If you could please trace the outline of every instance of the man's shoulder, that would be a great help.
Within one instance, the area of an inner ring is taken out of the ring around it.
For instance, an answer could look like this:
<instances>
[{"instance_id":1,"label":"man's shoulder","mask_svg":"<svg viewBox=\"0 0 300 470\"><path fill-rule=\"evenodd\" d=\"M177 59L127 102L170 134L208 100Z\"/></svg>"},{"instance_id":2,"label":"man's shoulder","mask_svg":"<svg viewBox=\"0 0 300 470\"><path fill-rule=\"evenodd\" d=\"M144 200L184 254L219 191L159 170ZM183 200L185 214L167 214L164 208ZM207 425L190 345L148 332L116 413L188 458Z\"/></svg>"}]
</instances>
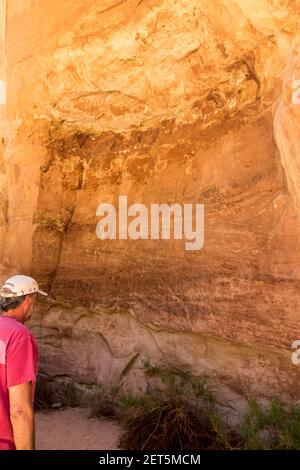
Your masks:
<instances>
[{"instance_id":1,"label":"man's shoulder","mask_svg":"<svg viewBox=\"0 0 300 470\"><path fill-rule=\"evenodd\" d=\"M32 340L33 336L30 330L23 324L11 318L0 318L0 337L2 333L7 340L12 341Z\"/></svg>"},{"instance_id":2,"label":"man's shoulder","mask_svg":"<svg viewBox=\"0 0 300 470\"><path fill-rule=\"evenodd\" d=\"M19 323L13 332L13 339L16 341L29 340L35 342L35 339L31 331L24 325L20 323Z\"/></svg>"}]
</instances>

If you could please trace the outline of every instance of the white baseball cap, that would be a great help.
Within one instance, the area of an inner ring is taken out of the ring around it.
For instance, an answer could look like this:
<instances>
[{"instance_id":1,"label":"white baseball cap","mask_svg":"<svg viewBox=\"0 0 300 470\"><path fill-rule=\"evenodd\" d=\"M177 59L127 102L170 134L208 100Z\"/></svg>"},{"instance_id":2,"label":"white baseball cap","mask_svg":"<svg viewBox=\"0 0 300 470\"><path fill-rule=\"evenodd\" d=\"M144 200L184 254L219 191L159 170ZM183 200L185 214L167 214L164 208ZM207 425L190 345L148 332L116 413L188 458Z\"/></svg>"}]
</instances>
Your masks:
<instances>
[{"instance_id":1,"label":"white baseball cap","mask_svg":"<svg viewBox=\"0 0 300 470\"><path fill-rule=\"evenodd\" d=\"M36 292L45 296L49 295L43 291L39 289L38 283L32 278L28 276L22 275L16 275L6 280L2 287L0 292L0 296L6 298L17 297L25 295L32 294Z\"/></svg>"}]
</instances>

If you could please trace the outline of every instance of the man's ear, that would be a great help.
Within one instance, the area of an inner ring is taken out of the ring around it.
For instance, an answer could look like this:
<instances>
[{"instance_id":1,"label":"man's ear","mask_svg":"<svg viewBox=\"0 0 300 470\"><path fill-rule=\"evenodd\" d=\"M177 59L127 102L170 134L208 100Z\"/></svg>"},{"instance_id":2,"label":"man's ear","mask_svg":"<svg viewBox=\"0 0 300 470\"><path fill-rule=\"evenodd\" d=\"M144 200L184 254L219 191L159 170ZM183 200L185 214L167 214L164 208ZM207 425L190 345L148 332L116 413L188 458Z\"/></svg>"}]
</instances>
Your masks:
<instances>
[{"instance_id":1,"label":"man's ear","mask_svg":"<svg viewBox=\"0 0 300 470\"><path fill-rule=\"evenodd\" d=\"M24 301L24 305L27 307L30 303L30 301L29 296L26 296Z\"/></svg>"},{"instance_id":2,"label":"man's ear","mask_svg":"<svg viewBox=\"0 0 300 470\"><path fill-rule=\"evenodd\" d=\"M34 294L30 295L28 295L26 296L27 304L25 305L30 305L34 303L35 298Z\"/></svg>"}]
</instances>

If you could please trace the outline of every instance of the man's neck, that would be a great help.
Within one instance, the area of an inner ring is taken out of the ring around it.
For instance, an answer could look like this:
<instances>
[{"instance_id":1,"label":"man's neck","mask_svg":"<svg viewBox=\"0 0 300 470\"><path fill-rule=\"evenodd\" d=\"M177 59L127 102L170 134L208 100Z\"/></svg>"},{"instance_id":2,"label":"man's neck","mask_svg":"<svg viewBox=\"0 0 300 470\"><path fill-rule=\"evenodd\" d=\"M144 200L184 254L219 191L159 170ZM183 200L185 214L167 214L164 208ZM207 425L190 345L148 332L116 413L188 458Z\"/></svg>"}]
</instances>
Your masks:
<instances>
[{"instance_id":1,"label":"man's neck","mask_svg":"<svg viewBox=\"0 0 300 470\"><path fill-rule=\"evenodd\" d=\"M11 318L21 323L23 323L18 317L17 315L12 312L6 312L2 314L2 317L7 318Z\"/></svg>"}]
</instances>

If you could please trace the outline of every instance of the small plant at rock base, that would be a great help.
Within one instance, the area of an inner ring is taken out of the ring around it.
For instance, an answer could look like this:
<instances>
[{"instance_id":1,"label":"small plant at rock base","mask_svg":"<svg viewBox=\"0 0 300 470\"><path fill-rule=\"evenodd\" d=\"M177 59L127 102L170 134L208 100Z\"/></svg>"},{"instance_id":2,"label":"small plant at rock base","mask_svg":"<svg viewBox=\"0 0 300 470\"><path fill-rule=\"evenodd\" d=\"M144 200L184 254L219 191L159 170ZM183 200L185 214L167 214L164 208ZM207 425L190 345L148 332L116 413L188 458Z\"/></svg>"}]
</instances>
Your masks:
<instances>
[{"instance_id":1,"label":"small plant at rock base","mask_svg":"<svg viewBox=\"0 0 300 470\"><path fill-rule=\"evenodd\" d=\"M144 365L145 371L148 375L155 376L160 376L162 372L162 370L160 367L152 365L147 359L145 362L144 360Z\"/></svg>"},{"instance_id":2,"label":"small plant at rock base","mask_svg":"<svg viewBox=\"0 0 300 470\"><path fill-rule=\"evenodd\" d=\"M211 390L209 389L206 377L193 377L191 381L193 391L196 398L201 399L208 403L212 405L216 403L216 400Z\"/></svg>"},{"instance_id":3,"label":"small plant at rock base","mask_svg":"<svg viewBox=\"0 0 300 470\"><path fill-rule=\"evenodd\" d=\"M117 392L113 387L109 392L100 386L99 385L97 391L93 395L90 402L90 417L95 417L99 418L104 417L117 417Z\"/></svg>"},{"instance_id":4,"label":"small plant at rock base","mask_svg":"<svg viewBox=\"0 0 300 470\"><path fill-rule=\"evenodd\" d=\"M248 449L300 450L300 407L293 405L285 405L279 400L275 398L271 401L269 405L264 407L259 404L255 398L250 398L248 404L248 409L240 425L240 432L245 441L245 448Z\"/></svg>"},{"instance_id":5,"label":"small plant at rock base","mask_svg":"<svg viewBox=\"0 0 300 470\"><path fill-rule=\"evenodd\" d=\"M72 407L78 405L78 394L75 383L73 381L69 381L65 383L64 388L64 398L65 404L66 404Z\"/></svg>"},{"instance_id":6,"label":"small plant at rock base","mask_svg":"<svg viewBox=\"0 0 300 470\"><path fill-rule=\"evenodd\" d=\"M153 398L149 395L145 395L138 397L135 396L128 393L121 397L120 402L120 403L124 410L128 409L137 408L137 407L146 409L150 407L151 406L153 402Z\"/></svg>"},{"instance_id":7,"label":"small plant at rock base","mask_svg":"<svg viewBox=\"0 0 300 470\"><path fill-rule=\"evenodd\" d=\"M191 378L190 374L186 372L179 369L173 369L160 367L152 365L149 361L145 361L144 364L145 371L148 376L153 377L160 379L163 386L163 391L165 395L171 397L183 395L186 384Z\"/></svg>"}]
</instances>

